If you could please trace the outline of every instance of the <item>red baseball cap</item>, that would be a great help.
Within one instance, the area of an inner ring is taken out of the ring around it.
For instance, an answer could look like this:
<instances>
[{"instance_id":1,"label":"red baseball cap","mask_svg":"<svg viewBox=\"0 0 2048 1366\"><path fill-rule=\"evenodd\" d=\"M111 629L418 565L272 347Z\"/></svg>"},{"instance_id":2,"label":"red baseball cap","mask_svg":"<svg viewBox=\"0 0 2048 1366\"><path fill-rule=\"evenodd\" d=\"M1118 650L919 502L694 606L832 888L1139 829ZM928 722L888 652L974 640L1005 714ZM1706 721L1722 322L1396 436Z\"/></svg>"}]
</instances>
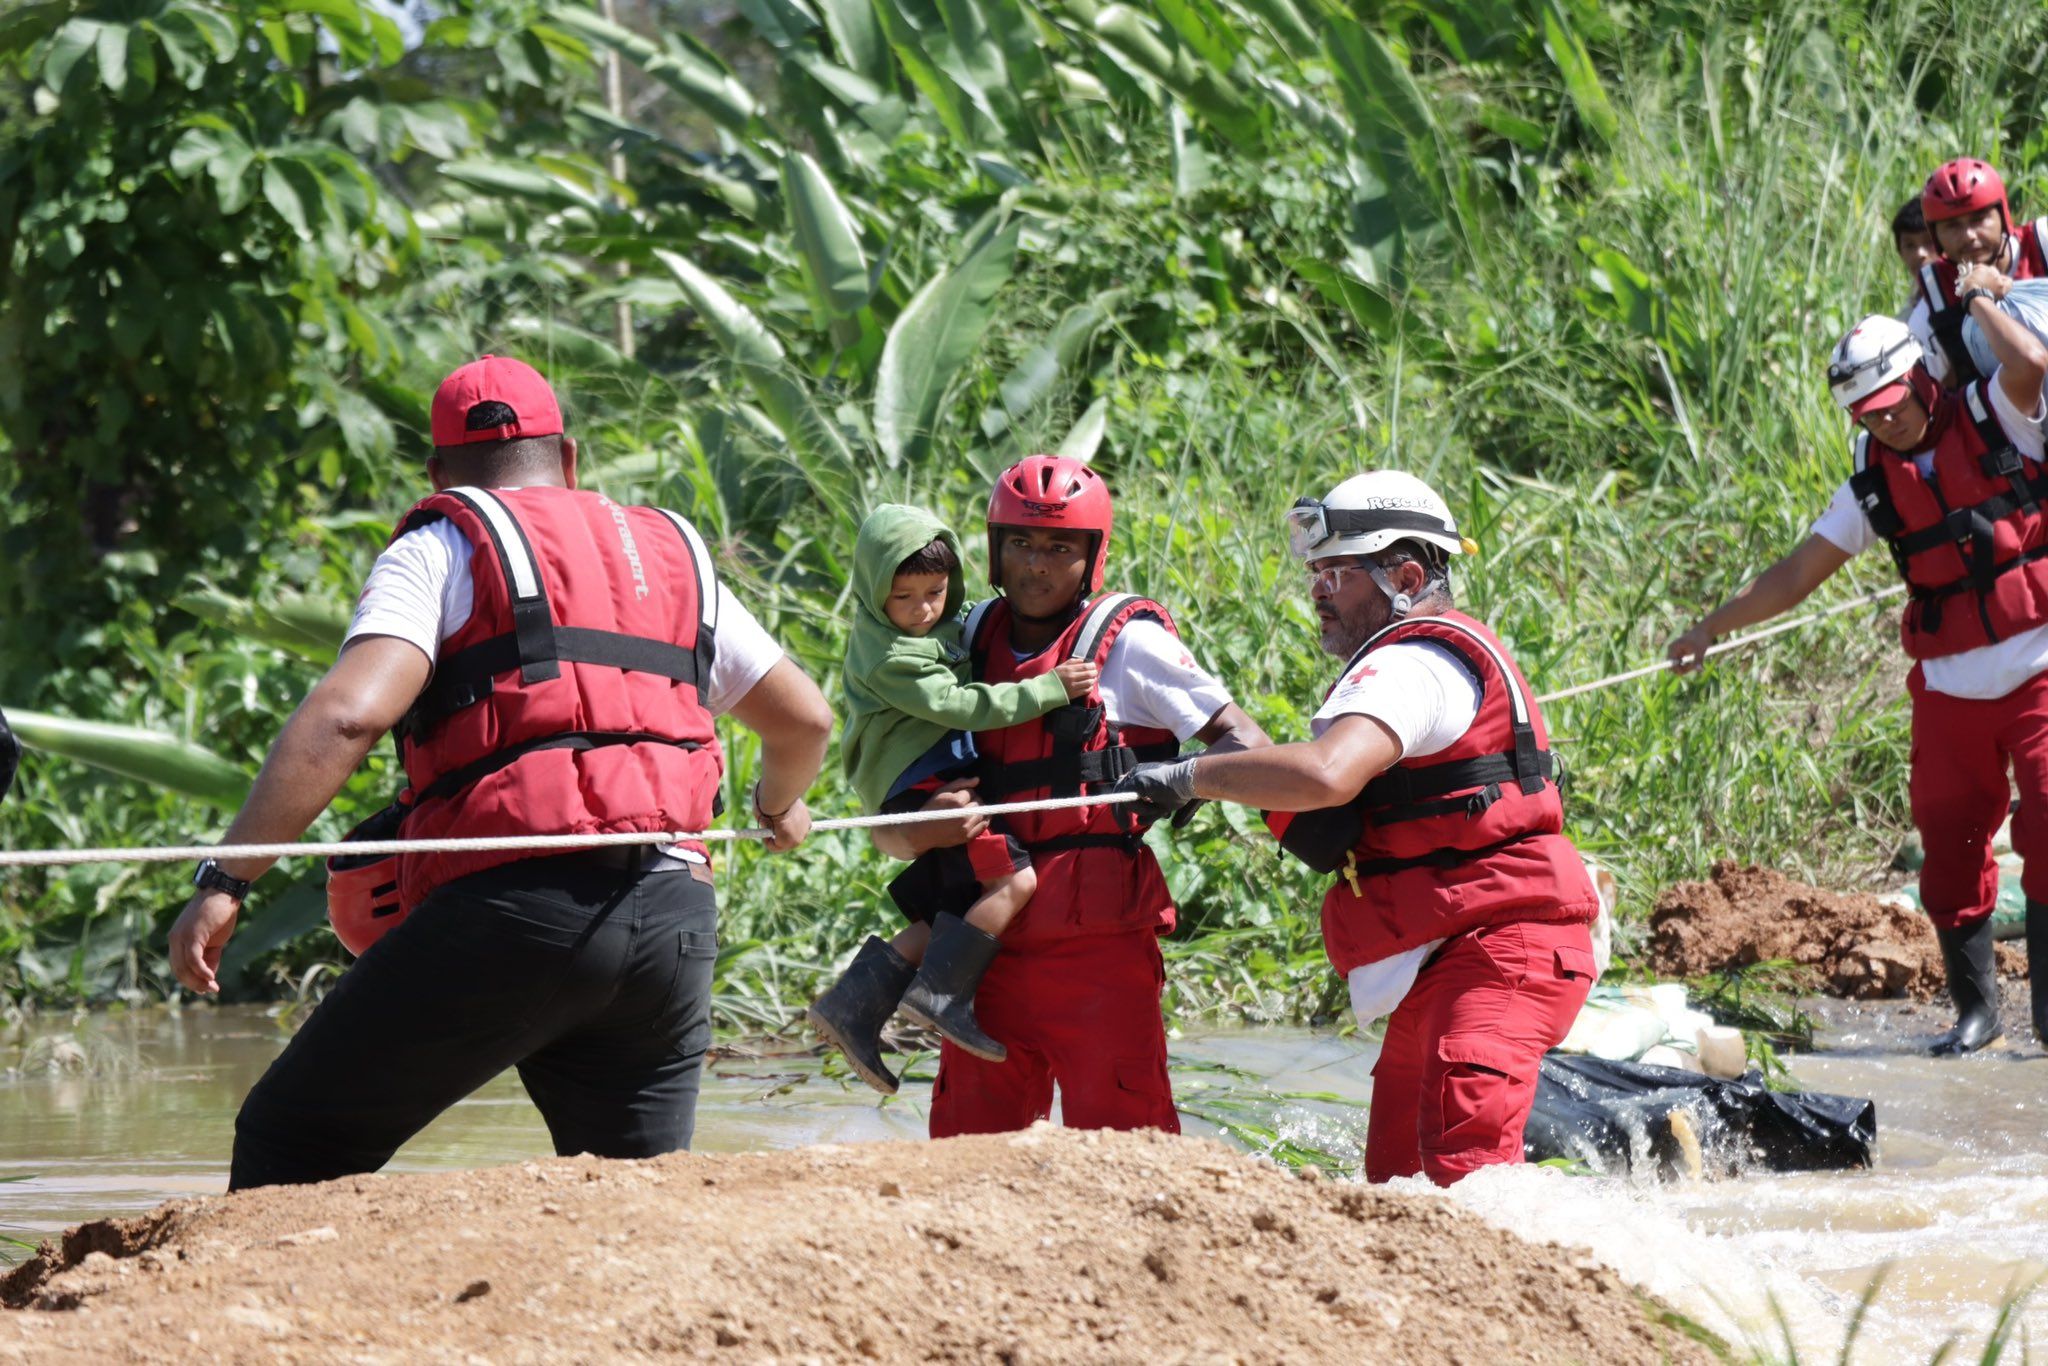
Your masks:
<instances>
[{"instance_id":1,"label":"red baseball cap","mask_svg":"<svg viewBox=\"0 0 2048 1366\"><path fill-rule=\"evenodd\" d=\"M436 448L517 438L564 434L564 424L557 398L546 380L535 369L516 359L486 355L453 371L438 387L431 404L431 438ZM468 428L468 415L478 404L494 402L510 407L515 417L512 422L476 430Z\"/></svg>"},{"instance_id":2,"label":"red baseball cap","mask_svg":"<svg viewBox=\"0 0 2048 1366\"><path fill-rule=\"evenodd\" d=\"M1880 388L1849 405L1847 410L1852 417L1860 417L1870 411L1889 408L1912 396L1914 392L1910 382L1901 381Z\"/></svg>"}]
</instances>

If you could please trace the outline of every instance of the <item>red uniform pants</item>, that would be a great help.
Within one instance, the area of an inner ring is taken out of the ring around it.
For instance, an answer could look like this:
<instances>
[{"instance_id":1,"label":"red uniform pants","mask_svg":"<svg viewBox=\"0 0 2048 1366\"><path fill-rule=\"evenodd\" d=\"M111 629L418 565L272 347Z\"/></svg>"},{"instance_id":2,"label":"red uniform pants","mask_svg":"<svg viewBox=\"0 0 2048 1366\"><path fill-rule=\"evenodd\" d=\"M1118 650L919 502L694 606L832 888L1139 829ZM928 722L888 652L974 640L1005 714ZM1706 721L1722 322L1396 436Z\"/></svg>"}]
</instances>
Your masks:
<instances>
[{"instance_id":1,"label":"red uniform pants","mask_svg":"<svg viewBox=\"0 0 2048 1366\"><path fill-rule=\"evenodd\" d=\"M1050 1115L1055 1084L1059 1090L1064 1123L1070 1127L1180 1131L1167 1072L1165 1036L1160 1001L1165 972L1156 934L1147 930L1076 937L1018 951L1005 948L993 961L977 991L973 1008L982 1028L1008 1046L1007 1062L991 1064L944 1043L931 1104L929 1128L931 1138L1018 1130Z\"/></svg>"},{"instance_id":2,"label":"red uniform pants","mask_svg":"<svg viewBox=\"0 0 2048 1366\"><path fill-rule=\"evenodd\" d=\"M1432 958L1390 1019L1374 1075L1366 1148L1366 1176L1373 1183L1424 1172L1439 1185L1450 1185L1480 1166L1522 1162L1524 1130L1535 1094L1541 1057L1568 1033L1596 977L1588 926L1517 921L1455 936Z\"/></svg>"},{"instance_id":3,"label":"red uniform pants","mask_svg":"<svg viewBox=\"0 0 2048 1366\"><path fill-rule=\"evenodd\" d=\"M2017 780L2021 801L2012 826L2013 845L2024 861L2022 889L2029 900L2048 901L2048 673L2038 675L2005 697L1988 700L1963 699L1928 690L1917 665L1907 679L1913 708L1909 792L1912 818L1926 849L1919 884L1922 902L1935 926L1946 929L1977 923L1993 913L1998 889L1998 872L1990 844L2008 809L2011 787L2008 768Z\"/></svg>"}]
</instances>

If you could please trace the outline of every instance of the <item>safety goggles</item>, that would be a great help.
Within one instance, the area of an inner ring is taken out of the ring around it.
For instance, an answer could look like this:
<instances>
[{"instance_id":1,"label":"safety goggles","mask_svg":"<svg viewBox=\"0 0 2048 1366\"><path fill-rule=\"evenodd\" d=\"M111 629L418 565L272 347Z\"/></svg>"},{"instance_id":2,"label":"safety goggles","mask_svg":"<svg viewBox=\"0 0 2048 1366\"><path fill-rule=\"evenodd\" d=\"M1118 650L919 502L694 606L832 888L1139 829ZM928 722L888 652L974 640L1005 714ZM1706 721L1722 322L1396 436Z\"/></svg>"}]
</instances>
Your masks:
<instances>
[{"instance_id":1,"label":"safety goggles","mask_svg":"<svg viewBox=\"0 0 2048 1366\"><path fill-rule=\"evenodd\" d=\"M1385 508L1368 510L1331 508L1314 498L1301 498L1286 515L1289 549L1295 557L1304 559L1333 537L1356 536L1382 531L1425 532L1441 535L1456 535L1455 531L1438 518L1427 513Z\"/></svg>"},{"instance_id":2,"label":"safety goggles","mask_svg":"<svg viewBox=\"0 0 2048 1366\"><path fill-rule=\"evenodd\" d=\"M1376 566L1363 562L1342 562L1324 561L1306 565L1309 595L1313 598L1336 596L1351 575L1370 575Z\"/></svg>"}]
</instances>

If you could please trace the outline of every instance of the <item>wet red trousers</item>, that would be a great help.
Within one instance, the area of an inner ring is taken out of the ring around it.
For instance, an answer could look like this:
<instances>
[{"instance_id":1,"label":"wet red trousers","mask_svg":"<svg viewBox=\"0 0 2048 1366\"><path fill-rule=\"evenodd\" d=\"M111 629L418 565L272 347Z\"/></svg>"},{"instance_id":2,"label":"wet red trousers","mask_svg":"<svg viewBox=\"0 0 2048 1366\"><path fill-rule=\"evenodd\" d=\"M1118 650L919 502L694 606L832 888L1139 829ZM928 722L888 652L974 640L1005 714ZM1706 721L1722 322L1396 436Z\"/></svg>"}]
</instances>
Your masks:
<instances>
[{"instance_id":1,"label":"wet red trousers","mask_svg":"<svg viewBox=\"0 0 2048 1366\"><path fill-rule=\"evenodd\" d=\"M1993 913L1999 878L1990 843L2008 809L2011 793L2010 770L2022 799L2012 825L2013 848L2024 860L2022 884L2027 899L2048 902L2048 672L2037 676L2005 697L1988 700L1961 699L1927 689L1917 665L1907 679L1913 708L1909 792L1912 818L1923 839L1926 858L1918 879L1922 903L1935 925L1945 929L1976 923Z\"/></svg>"},{"instance_id":2,"label":"wet red trousers","mask_svg":"<svg viewBox=\"0 0 2048 1366\"><path fill-rule=\"evenodd\" d=\"M1522 1162L1524 1131L1536 1090L1540 1058L1566 1036L1596 977L1588 926L1519 921L1457 935L1435 955L1391 1017L1374 1076L1366 1149L1366 1176L1372 1183L1425 1172L1437 1185L1449 1185L1481 1166Z\"/></svg>"},{"instance_id":3,"label":"wet red trousers","mask_svg":"<svg viewBox=\"0 0 2048 1366\"><path fill-rule=\"evenodd\" d=\"M943 1046L929 1114L930 1137L1013 1131L1049 1117L1057 1084L1064 1123L1070 1127L1180 1131L1169 1082L1160 998L1165 974L1157 937L1149 928L1132 932L1078 937L1016 952L1005 949L990 966L975 996L975 1013L984 1030L1008 1046L1008 1061L998 1064L976 1058L948 1043Z\"/></svg>"}]
</instances>

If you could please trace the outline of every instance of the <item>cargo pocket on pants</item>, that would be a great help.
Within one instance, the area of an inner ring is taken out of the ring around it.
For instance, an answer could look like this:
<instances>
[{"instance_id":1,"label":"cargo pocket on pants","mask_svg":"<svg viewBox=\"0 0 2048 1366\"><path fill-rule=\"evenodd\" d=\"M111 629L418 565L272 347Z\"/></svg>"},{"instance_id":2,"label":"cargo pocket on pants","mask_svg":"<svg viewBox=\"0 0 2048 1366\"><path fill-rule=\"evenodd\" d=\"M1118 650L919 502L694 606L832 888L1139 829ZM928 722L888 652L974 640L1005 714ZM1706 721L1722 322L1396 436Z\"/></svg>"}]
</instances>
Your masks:
<instances>
[{"instance_id":1,"label":"cargo pocket on pants","mask_svg":"<svg viewBox=\"0 0 2048 1366\"><path fill-rule=\"evenodd\" d=\"M1464 1151L1491 1153L1500 1148L1517 1110L1517 1102L1532 1076L1532 1062L1498 1039L1474 1035L1450 1035L1437 1040L1437 1058L1445 1065L1438 1088L1436 1125L1425 1125L1422 1145L1425 1151L1440 1154Z\"/></svg>"}]
</instances>

